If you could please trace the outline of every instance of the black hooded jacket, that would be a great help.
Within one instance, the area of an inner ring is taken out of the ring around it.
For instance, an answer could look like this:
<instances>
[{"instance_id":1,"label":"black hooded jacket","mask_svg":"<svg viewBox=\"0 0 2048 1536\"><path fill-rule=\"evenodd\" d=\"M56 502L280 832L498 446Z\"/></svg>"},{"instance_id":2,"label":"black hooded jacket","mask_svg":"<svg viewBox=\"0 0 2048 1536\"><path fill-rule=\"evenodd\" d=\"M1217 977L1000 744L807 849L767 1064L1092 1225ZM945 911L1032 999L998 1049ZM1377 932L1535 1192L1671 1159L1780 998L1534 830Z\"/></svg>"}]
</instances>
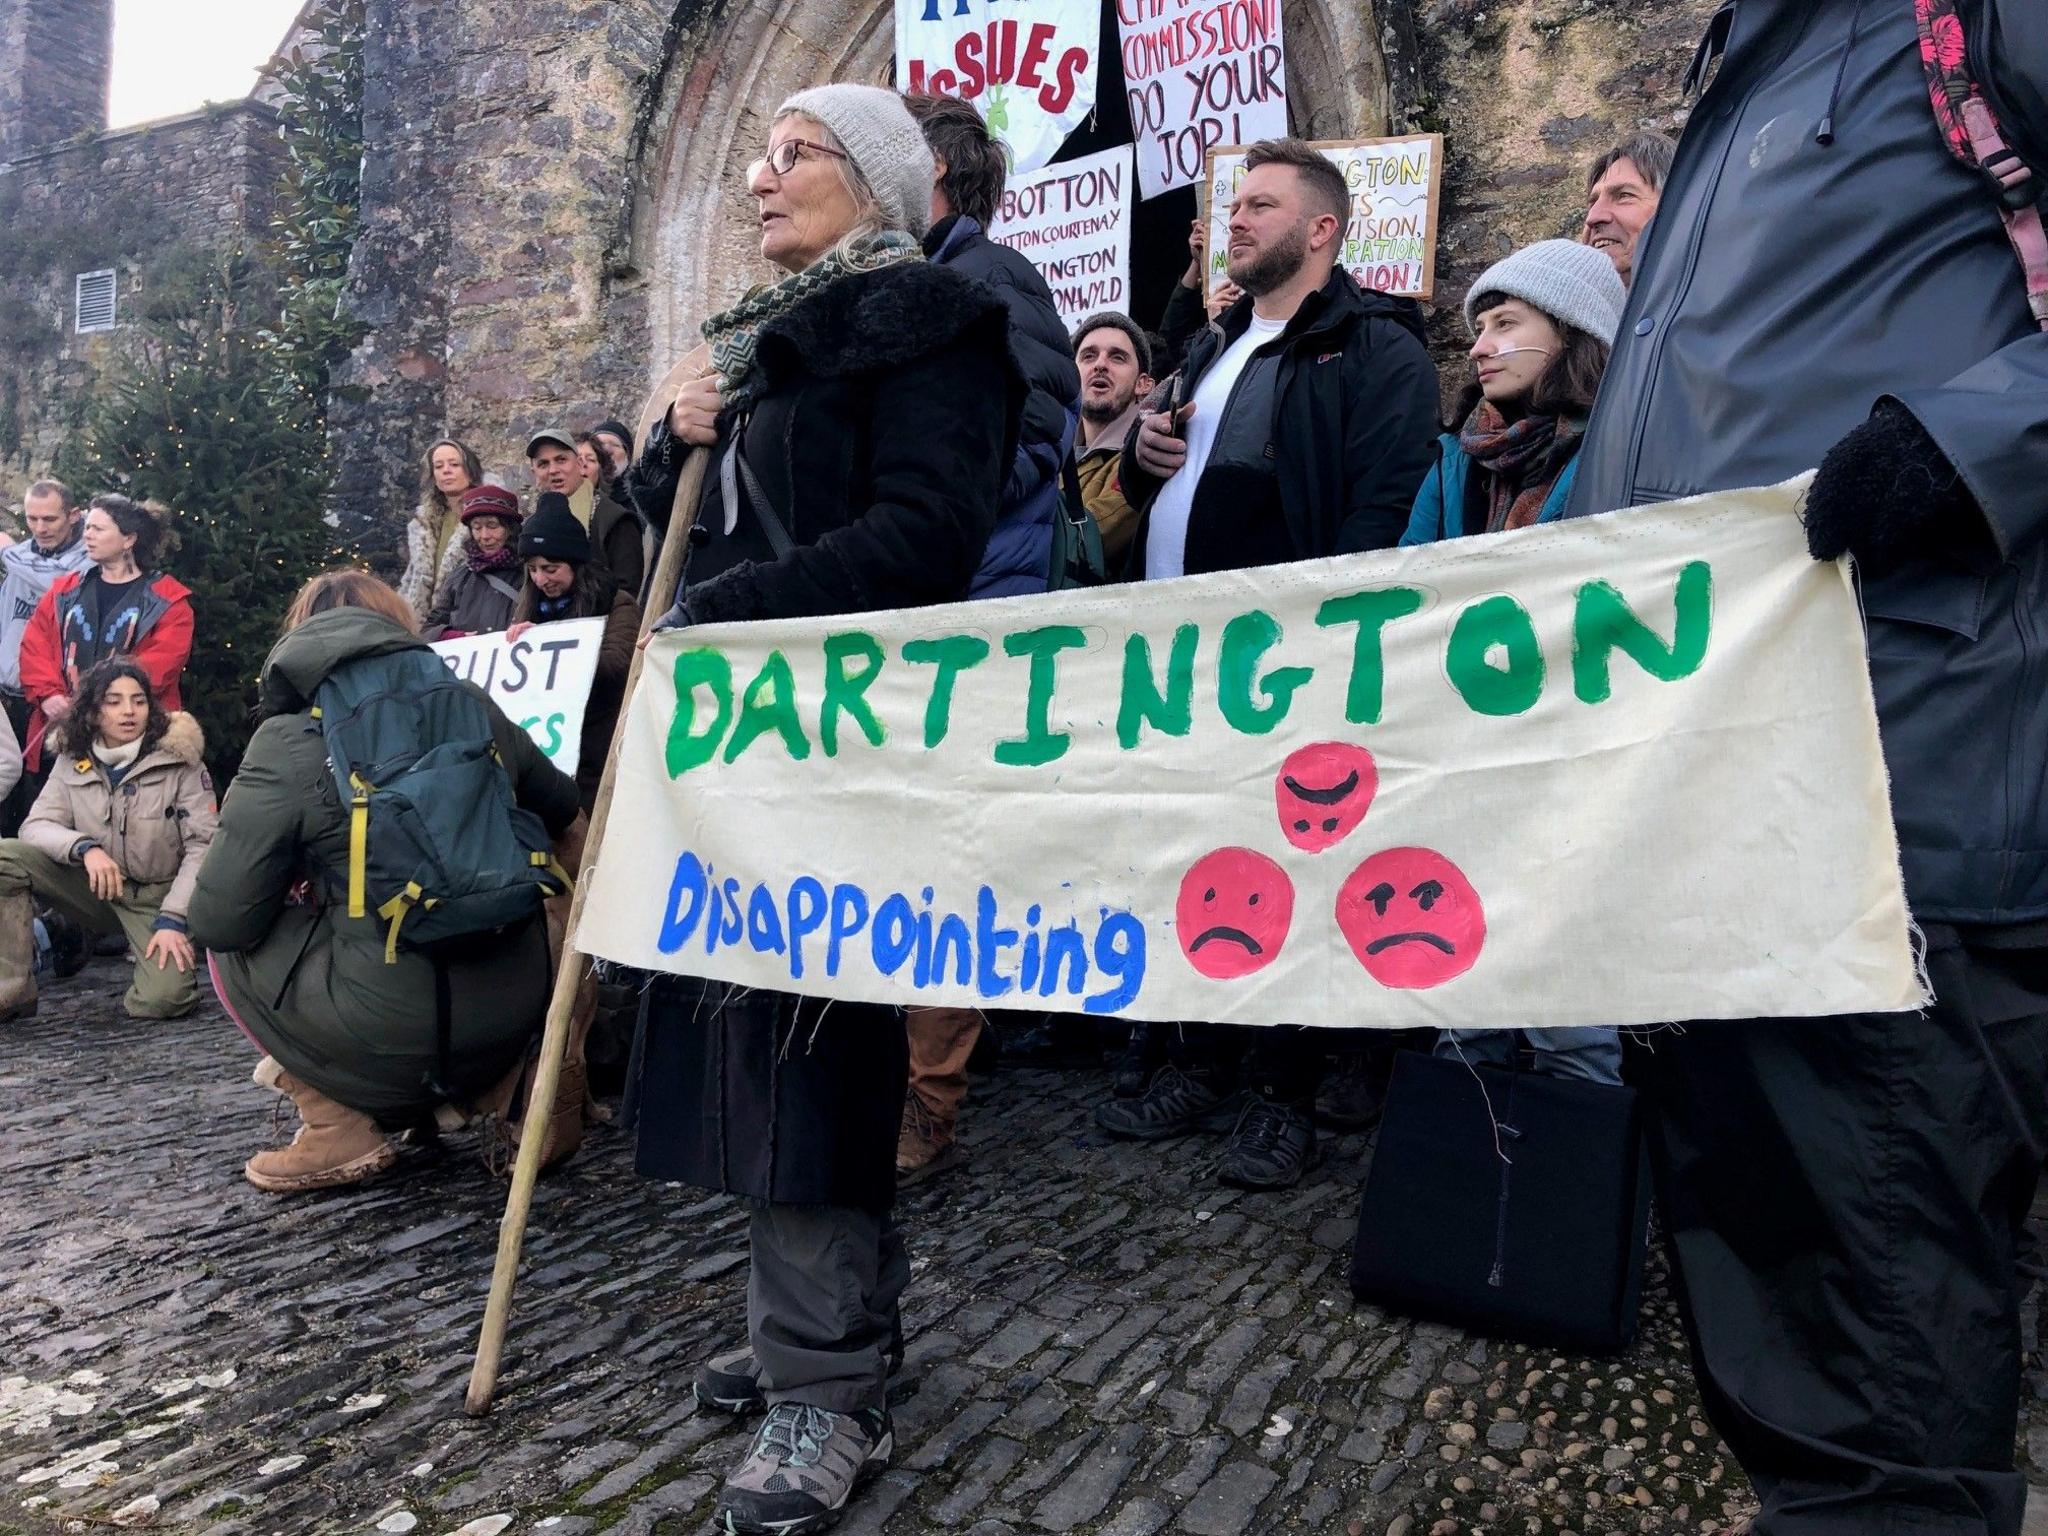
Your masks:
<instances>
[{"instance_id":1,"label":"black hooded jacket","mask_svg":"<svg viewBox=\"0 0 2048 1536\"><path fill-rule=\"evenodd\" d=\"M1869 654L1910 904L1919 920L2000 925L2048 920L2048 369L2048 337L2029 318L2022 277L1985 180L1950 156L1934 124L1912 5L1896 0L1745 0L1721 10L1709 42L1726 37L1718 72L1694 109L1637 260L1629 303L1583 446L1568 517L1785 479L1810 469L1884 398L1899 401L1954 465L1983 519L1954 529L1953 551L1863 577ZM2039 0L1963 0L1972 72L1990 92L2008 139L2048 176L2048 5Z\"/></svg>"},{"instance_id":2,"label":"black hooded jacket","mask_svg":"<svg viewBox=\"0 0 2048 1536\"><path fill-rule=\"evenodd\" d=\"M1271 501L1234 494L1231 486L1204 479L1196 491L1189 522L1185 570L1192 574L1393 547L1407 526L1416 491L1433 463L1439 404L1437 373L1426 349L1420 311L1414 301L1360 289L1341 267L1302 305L1274 345L1282 351L1267 452L1275 467L1280 523L1271 526ZM1180 399L1189 399L1208 368L1249 327L1254 303L1248 296L1193 337L1181 373ZM1150 510L1163 484L1137 463L1134 425L1119 469L1126 498L1142 517L1132 546L1133 575L1142 573ZM1169 386L1163 385L1148 408L1158 408Z\"/></svg>"}]
</instances>

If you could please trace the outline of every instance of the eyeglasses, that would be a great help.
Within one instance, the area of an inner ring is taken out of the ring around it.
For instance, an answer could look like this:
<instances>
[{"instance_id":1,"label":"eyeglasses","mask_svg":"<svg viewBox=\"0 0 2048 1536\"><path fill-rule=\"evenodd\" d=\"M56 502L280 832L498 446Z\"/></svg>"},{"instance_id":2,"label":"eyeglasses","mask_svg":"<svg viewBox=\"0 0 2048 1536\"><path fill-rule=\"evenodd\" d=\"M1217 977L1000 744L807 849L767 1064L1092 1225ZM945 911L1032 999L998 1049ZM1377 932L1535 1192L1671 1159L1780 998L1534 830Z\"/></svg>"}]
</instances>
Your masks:
<instances>
[{"instance_id":1,"label":"eyeglasses","mask_svg":"<svg viewBox=\"0 0 2048 1536\"><path fill-rule=\"evenodd\" d=\"M790 138L773 147L766 156L751 163L748 168L748 181L752 181L764 167L773 170L777 176L788 176L806 152L842 159L851 159L845 152L813 141Z\"/></svg>"}]
</instances>

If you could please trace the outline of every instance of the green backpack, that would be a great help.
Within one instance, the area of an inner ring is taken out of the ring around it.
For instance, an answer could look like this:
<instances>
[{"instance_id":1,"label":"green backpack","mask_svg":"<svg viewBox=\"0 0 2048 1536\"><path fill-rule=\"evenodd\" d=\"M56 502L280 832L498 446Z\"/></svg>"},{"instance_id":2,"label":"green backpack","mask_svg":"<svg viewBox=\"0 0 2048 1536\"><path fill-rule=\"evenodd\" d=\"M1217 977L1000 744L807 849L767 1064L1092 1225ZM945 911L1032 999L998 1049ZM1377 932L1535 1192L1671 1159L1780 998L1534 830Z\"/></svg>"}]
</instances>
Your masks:
<instances>
[{"instance_id":1,"label":"green backpack","mask_svg":"<svg viewBox=\"0 0 2048 1536\"><path fill-rule=\"evenodd\" d=\"M552 856L550 840L538 816L519 807L495 741L492 710L477 690L453 677L440 657L428 649L416 649L354 660L333 672L316 692L313 710L349 820L349 852L345 880L348 917L375 915L386 923L385 962L394 964L399 948L424 949L506 928L538 915L545 898L569 890L570 879Z\"/></svg>"}]
</instances>

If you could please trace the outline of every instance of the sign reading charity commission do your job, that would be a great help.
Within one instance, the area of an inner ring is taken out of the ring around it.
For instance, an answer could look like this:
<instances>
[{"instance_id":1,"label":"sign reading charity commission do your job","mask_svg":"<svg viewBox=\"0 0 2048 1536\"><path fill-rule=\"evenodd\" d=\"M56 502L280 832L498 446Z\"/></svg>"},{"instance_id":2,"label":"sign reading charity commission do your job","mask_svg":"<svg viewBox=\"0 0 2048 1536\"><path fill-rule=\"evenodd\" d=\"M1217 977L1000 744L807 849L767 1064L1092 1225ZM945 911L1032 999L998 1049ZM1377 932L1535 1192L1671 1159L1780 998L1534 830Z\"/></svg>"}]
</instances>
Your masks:
<instances>
[{"instance_id":1,"label":"sign reading charity commission do your job","mask_svg":"<svg viewBox=\"0 0 2048 1536\"><path fill-rule=\"evenodd\" d=\"M904 1003L1045 1007L1099 1015L1333 1026L1564 1026L1900 1010L1920 1006L1859 617L1846 569L1808 559L1792 484L1427 546L1161 582L907 611L688 629L655 637L628 719L608 834L591 867L578 946L617 962L823 996Z\"/></svg>"},{"instance_id":2,"label":"sign reading charity commission do your job","mask_svg":"<svg viewBox=\"0 0 2048 1536\"><path fill-rule=\"evenodd\" d=\"M1138 165L1140 196L1147 199L1202 180L1208 153L1216 147L1284 136L1288 133L1281 0L1117 0L1118 34Z\"/></svg>"}]
</instances>

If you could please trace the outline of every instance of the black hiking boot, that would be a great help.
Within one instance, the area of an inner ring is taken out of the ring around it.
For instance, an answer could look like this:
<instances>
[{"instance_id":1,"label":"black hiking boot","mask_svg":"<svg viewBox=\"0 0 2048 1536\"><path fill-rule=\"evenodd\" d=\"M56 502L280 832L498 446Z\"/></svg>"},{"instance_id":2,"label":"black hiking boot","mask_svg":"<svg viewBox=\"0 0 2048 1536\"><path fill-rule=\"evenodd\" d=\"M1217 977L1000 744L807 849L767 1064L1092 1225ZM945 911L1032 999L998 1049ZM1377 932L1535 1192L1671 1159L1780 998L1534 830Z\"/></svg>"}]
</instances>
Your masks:
<instances>
[{"instance_id":1,"label":"black hiking boot","mask_svg":"<svg viewBox=\"0 0 2048 1536\"><path fill-rule=\"evenodd\" d=\"M1375 1052L1343 1054L1315 1099L1314 1118L1319 1126L1342 1132L1366 1130L1378 1125L1383 1115L1390 1074L1386 1061Z\"/></svg>"},{"instance_id":2,"label":"black hiking boot","mask_svg":"<svg viewBox=\"0 0 2048 1536\"><path fill-rule=\"evenodd\" d=\"M1163 1042L1148 1023L1138 1022L1131 1025L1128 1038L1115 1064L1113 1090L1115 1097L1122 1099L1133 1099L1142 1095L1164 1059Z\"/></svg>"},{"instance_id":3,"label":"black hiking boot","mask_svg":"<svg viewBox=\"0 0 2048 1536\"><path fill-rule=\"evenodd\" d=\"M1095 1118L1100 1129L1119 1139L1154 1140L1184 1135L1197 1130L1223 1130L1234 1121L1243 1103L1240 1095L1226 1095L1209 1074L1185 1072L1173 1064L1162 1066L1139 1096L1129 1099L1113 1099L1096 1107Z\"/></svg>"},{"instance_id":4,"label":"black hiking boot","mask_svg":"<svg viewBox=\"0 0 2048 1536\"><path fill-rule=\"evenodd\" d=\"M1254 1095L1245 1105L1218 1162L1217 1175L1221 1183L1248 1190L1265 1191L1294 1187L1317 1157L1317 1141L1314 1123L1304 1107Z\"/></svg>"}]
</instances>

